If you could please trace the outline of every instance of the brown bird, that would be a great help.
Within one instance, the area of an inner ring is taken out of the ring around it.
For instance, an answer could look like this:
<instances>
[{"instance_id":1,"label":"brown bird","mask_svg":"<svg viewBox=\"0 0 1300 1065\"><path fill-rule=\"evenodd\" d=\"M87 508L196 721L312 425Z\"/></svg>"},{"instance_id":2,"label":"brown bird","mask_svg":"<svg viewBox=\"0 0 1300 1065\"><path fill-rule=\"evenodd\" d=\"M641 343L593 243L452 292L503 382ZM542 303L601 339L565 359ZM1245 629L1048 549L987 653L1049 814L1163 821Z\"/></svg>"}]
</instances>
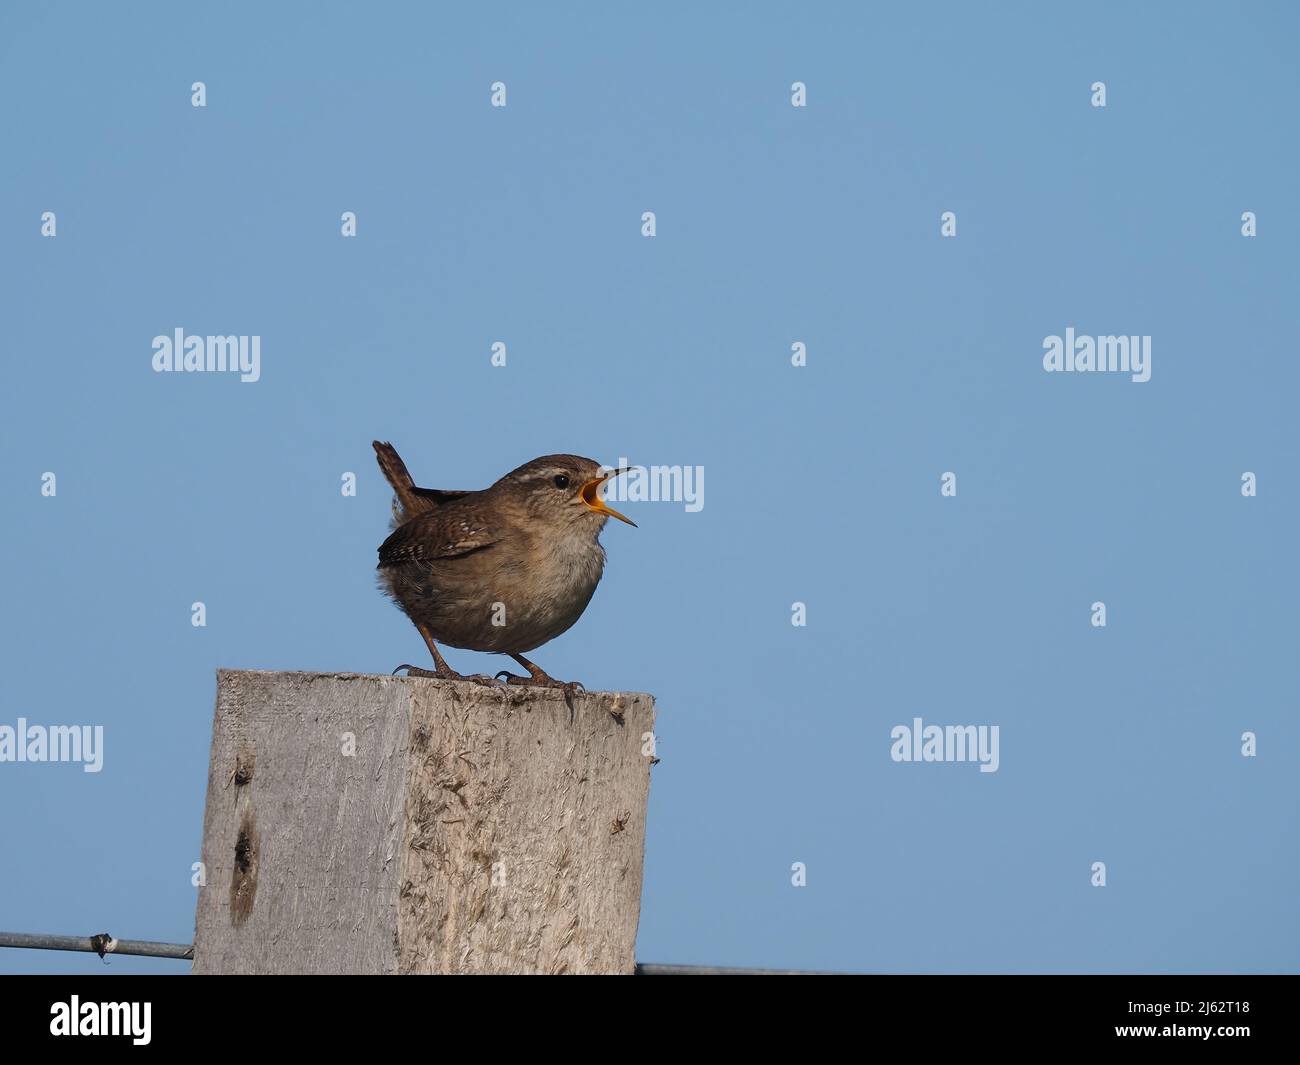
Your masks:
<instances>
[{"instance_id":1,"label":"brown bird","mask_svg":"<svg viewBox=\"0 0 1300 1065\"><path fill-rule=\"evenodd\" d=\"M496 674L508 683L563 688L567 699L581 684L557 681L523 655L568 630L585 610L602 575L606 556L598 537L609 516L636 525L604 503L598 492L604 483L626 470L606 470L591 459L570 455L548 455L526 463L479 492L418 488L392 444L374 441L378 464L395 492L393 531L379 549L379 584L415 624L431 652L436 668L431 671L403 664L409 675L495 682L484 675L464 676L450 669L434 641L459 648L507 654L529 672L526 677L504 672Z\"/></svg>"}]
</instances>

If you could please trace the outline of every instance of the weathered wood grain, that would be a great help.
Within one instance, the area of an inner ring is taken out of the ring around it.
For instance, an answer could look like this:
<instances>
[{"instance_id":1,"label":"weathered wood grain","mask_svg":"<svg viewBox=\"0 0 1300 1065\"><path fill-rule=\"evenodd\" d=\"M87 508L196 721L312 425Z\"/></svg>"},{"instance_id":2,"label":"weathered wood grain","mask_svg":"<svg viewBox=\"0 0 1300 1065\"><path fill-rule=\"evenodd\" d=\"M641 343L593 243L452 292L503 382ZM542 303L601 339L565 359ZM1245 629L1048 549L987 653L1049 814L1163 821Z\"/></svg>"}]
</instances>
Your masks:
<instances>
[{"instance_id":1,"label":"weathered wood grain","mask_svg":"<svg viewBox=\"0 0 1300 1065\"><path fill-rule=\"evenodd\" d=\"M580 693L571 712L561 693L548 690L486 688L472 683L369 675L219 671L202 851L205 877L197 908L194 973L632 973L639 911L654 709L652 697L636 693Z\"/></svg>"}]
</instances>

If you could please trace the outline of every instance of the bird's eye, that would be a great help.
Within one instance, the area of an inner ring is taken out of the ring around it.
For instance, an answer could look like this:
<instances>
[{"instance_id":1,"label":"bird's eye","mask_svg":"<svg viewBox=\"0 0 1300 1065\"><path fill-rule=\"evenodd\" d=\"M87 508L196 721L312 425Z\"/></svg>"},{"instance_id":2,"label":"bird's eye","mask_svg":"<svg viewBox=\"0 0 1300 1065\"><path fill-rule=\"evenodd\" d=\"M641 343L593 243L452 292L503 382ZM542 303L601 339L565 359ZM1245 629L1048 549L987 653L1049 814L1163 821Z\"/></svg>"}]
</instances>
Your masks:
<instances>
[{"instance_id":1,"label":"bird's eye","mask_svg":"<svg viewBox=\"0 0 1300 1065\"><path fill-rule=\"evenodd\" d=\"M560 474L554 477L553 482L557 488L564 489L568 487L570 483L568 476Z\"/></svg>"}]
</instances>

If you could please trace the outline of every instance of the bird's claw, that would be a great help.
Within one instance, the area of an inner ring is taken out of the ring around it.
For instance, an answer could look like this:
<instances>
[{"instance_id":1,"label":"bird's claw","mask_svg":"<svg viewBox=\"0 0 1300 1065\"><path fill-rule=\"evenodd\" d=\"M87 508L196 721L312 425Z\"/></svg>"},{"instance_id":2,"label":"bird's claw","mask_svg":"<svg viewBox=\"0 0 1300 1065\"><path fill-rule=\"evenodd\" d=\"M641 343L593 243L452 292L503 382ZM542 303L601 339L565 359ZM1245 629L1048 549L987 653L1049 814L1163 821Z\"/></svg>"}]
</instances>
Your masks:
<instances>
[{"instance_id":1,"label":"bird's claw","mask_svg":"<svg viewBox=\"0 0 1300 1065\"><path fill-rule=\"evenodd\" d=\"M407 664L402 664L394 669L393 675L397 674L399 670L406 669L408 677L418 677L436 679L465 681L491 687L498 687L496 680L483 674L465 675L451 670L441 671L432 671Z\"/></svg>"},{"instance_id":2,"label":"bird's claw","mask_svg":"<svg viewBox=\"0 0 1300 1065\"><path fill-rule=\"evenodd\" d=\"M564 682L548 677L523 676L503 670L494 675L496 679L504 679L507 684L566 690L573 692L586 692L585 686L579 681Z\"/></svg>"},{"instance_id":3,"label":"bird's claw","mask_svg":"<svg viewBox=\"0 0 1300 1065\"><path fill-rule=\"evenodd\" d=\"M544 674L540 676L535 675L527 676L522 676L503 670L495 675L496 679L504 679L505 684L554 689L563 691L565 702L570 711L571 724L576 710L573 696L577 693L586 691L585 687L578 681L565 682L557 680Z\"/></svg>"}]
</instances>

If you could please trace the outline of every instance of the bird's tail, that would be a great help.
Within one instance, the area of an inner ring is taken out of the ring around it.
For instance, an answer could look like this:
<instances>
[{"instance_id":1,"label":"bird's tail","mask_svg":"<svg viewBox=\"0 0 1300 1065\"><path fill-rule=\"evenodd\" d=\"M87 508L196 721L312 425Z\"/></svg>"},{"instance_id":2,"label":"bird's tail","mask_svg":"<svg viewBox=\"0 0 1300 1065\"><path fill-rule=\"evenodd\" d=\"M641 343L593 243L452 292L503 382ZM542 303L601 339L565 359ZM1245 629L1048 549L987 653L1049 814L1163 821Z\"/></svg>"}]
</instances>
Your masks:
<instances>
[{"instance_id":1,"label":"bird's tail","mask_svg":"<svg viewBox=\"0 0 1300 1065\"><path fill-rule=\"evenodd\" d=\"M378 465L394 491L396 497L395 518L399 507L402 512L409 514L424 509L415 494L416 487L406 466L394 447L388 442L373 441L372 445L376 453Z\"/></svg>"}]
</instances>

